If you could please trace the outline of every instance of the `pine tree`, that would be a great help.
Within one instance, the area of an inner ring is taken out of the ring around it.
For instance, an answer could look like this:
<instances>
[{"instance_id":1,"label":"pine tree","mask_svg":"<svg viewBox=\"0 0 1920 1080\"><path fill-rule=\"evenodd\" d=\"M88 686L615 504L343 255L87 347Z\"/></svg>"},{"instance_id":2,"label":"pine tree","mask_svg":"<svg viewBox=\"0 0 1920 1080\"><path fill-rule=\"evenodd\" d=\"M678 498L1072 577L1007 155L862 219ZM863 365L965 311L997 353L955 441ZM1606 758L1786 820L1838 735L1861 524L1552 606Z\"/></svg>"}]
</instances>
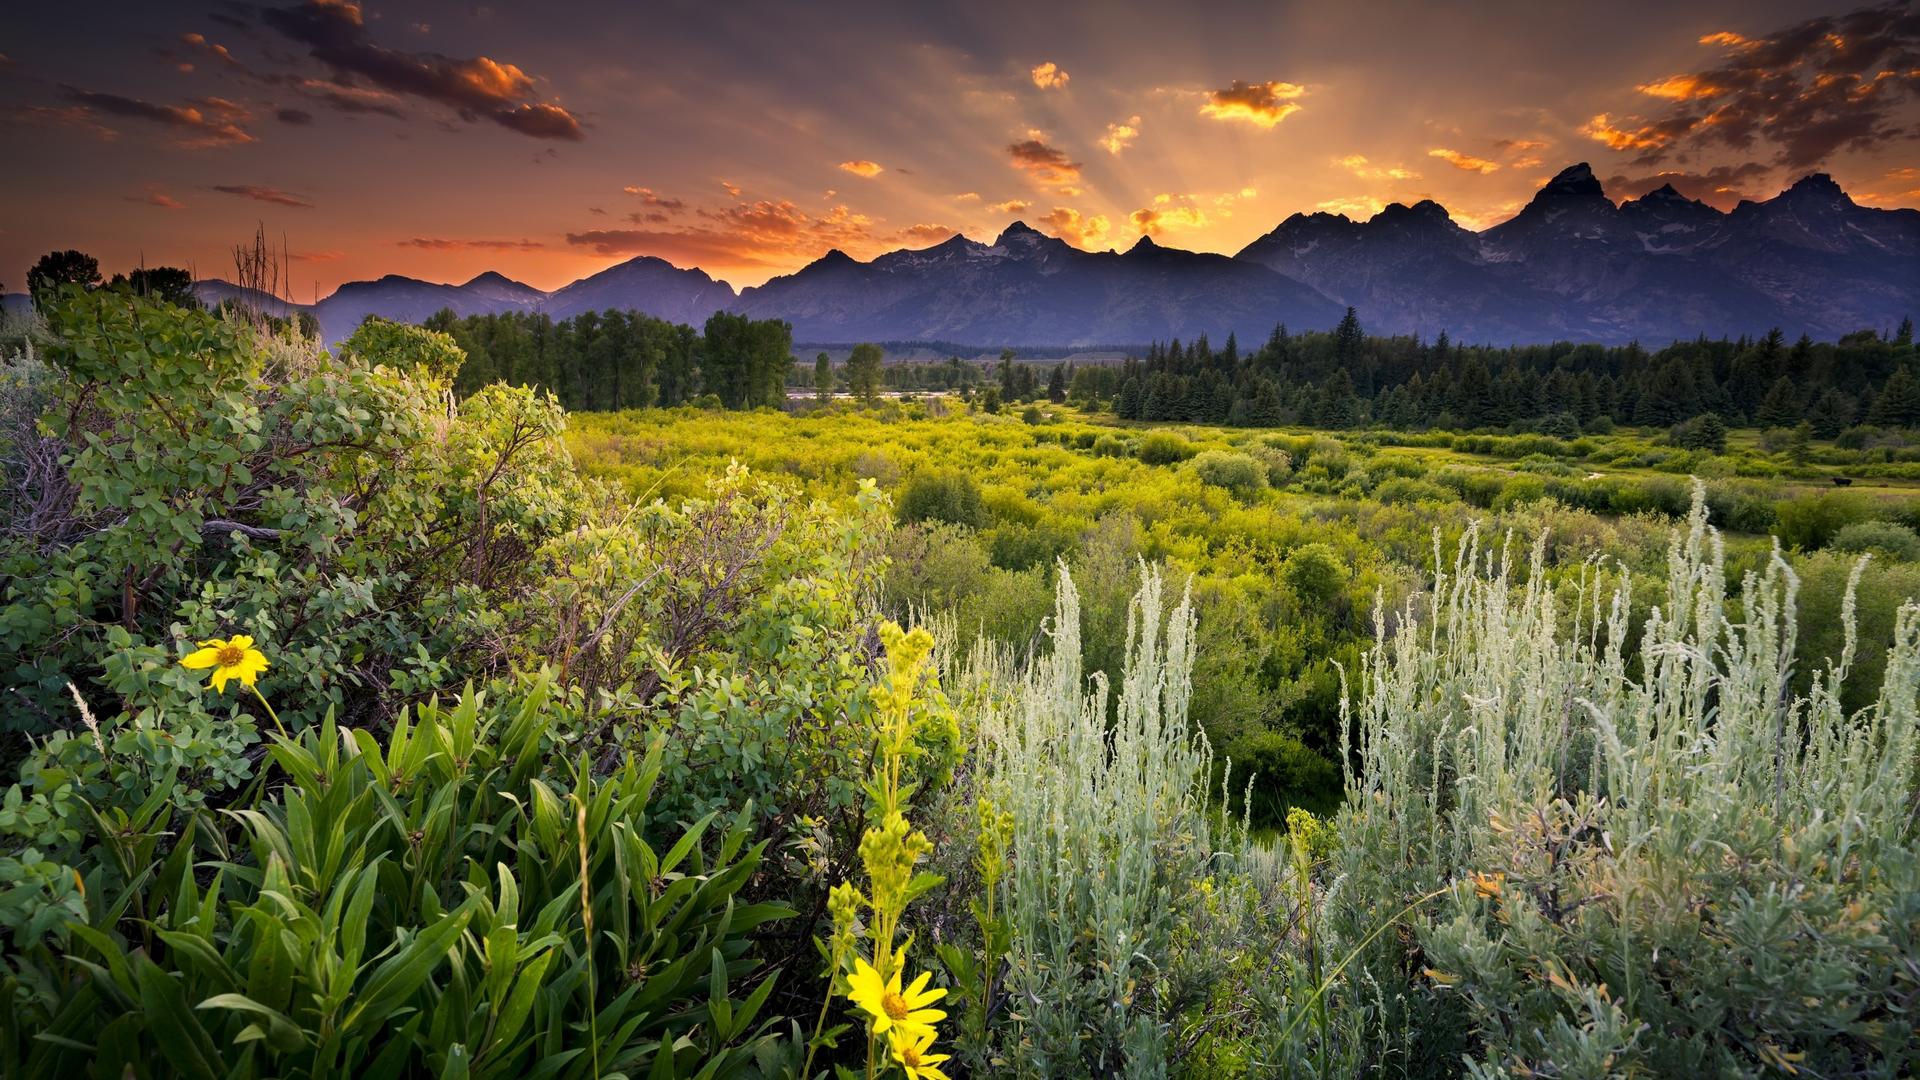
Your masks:
<instances>
[{"instance_id":1,"label":"pine tree","mask_svg":"<svg viewBox=\"0 0 1920 1080\"><path fill-rule=\"evenodd\" d=\"M1868 419L1871 424L1888 427L1920 427L1920 383L1909 368L1904 366L1895 370L1887 380L1869 412Z\"/></svg>"},{"instance_id":2,"label":"pine tree","mask_svg":"<svg viewBox=\"0 0 1920 1080\"><path fill-rule=\"evenodd\" d=\"M1829 387L1809 410L1807 419L1814 433L1824 439L1833 439L1852 424L1857 414L1857 404L1850 396Z\"/></svg>"},{"instance_id":3,"label":"pine tree","mask_svg":"<svg viewBox=\"0 0 1920 1080\"><path fill-rule=\"evenodd\" d=\"M1757 424L1762 427L1790 427L1799 420L1801 407L1798 394L1790 378L1784 375L1775 380L1759 403L1753 414Z\"/></svg>"},{"instance_id":4,"label":"pine tree","mask_svg":"<svg viewBox=\"0 0 1920 1080\"><path fill-rule=\"evenodd\" d=\"M1066 398L1065 364L1058 364L1053 367L1049 376L1047 387L1047 397L1054 404L1063 404Z\"/></svg>"}]
</instances>

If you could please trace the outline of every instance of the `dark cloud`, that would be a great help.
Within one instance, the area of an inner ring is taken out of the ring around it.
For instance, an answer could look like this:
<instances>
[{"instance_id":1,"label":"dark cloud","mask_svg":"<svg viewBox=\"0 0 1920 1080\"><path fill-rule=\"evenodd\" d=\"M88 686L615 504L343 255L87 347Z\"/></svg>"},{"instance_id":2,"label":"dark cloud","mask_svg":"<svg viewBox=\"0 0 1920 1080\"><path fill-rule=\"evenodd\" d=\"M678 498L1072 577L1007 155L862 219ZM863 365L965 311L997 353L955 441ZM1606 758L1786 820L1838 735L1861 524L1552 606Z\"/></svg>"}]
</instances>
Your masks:
<instances>
[{"instance_id":1,"label":"dark cloud","mask_svg":"<svg viewBox=\"0 0 1920 1080\"><path fill-rule=\"evenodd\" d=\"M1704 202L1722 210L1730 210L1743 199L1757 198L1761 195L1747 186L1752 182L1765 178L1773 170L1768 166L1754 161L1737 165L1719 166L1702 173L1666 171L1640 176L1615 175L1605 180L1604 187L1609 196L1615 199L1636 198L1668 184L1685 197Z\"/></svg>"},{"instance_id":2,"label":"dark cloud","mask_svg":"<svg viewBox=\"0 0 1920 1080\"><path fill-rule=\"evenodd\" d=\"M1919 137L1920 132L1895 121L1900 105L1920 97L1920 11L1903 1L1844 14L1818 16L1755 39L1726 30L1701 37L1700 44L1723 51L1721 64L1640 85L1641 93L1670 104L1664 113L1616 120L1606 113L1595 116L1582 131L1615 149L1638 151L1638 164L1658 164L1690 148L1714 145L1748 153L1765 144L1778 165L1805 170L1841 151Z\"/></svg>"},{"instance_id":3,"label":"dark cloud","mask_svg":"<svg viewBox=\"0 0 1920 1080\"><path fill-rule=\"evenodd\" d=\"M282 35L309 48L310 54L344 78L360 78L389 93L419 98L455 108L468 121L483 117L516 132L537 138L575 140L584 137L579 120L561 106L536 100L534 80L517 66L485 57L457 58L430 52L407 52L385 48L372 40L358 5L340 0L313 0L295 7L264 9L262 19Z\"/></svg>"},{"instance_id":4,"label":"dark cloud","mask_svg":"<svg viewBox=\"0 0 1920 1080\"><path fill-rule=\"evenodd\" d=\"M817 258L832 248L865 252L881 246L870 219L840 204L821 214L809 214L791 201L761 200L696 212L702 223L671 229L629 229L595 230L567 234L567 243L606 255L654 255L683 266L730 267L786 266L797 260Z\"/></svg>"},{"instance_id":5,"label":"dark cloud","mask_svg":"<svg viewBox=\"0 0 1920 1080\"><path fill-rule=\"evenodd\" d=\"M217 192L229 194L292 208L312 208L314 204L301 196L270 187L255 185L214 185L211 189Z\"/></svg>"},{"instance_id":6,"label":"dark cloud","mask_svg":"<svg viewBox=\"0 0 1920 1080\"><path fill-rule=\"evenodd\" d=\"M218 98L202 98L183 106L164 105L115 94L90 91L63 84L62 91L69 102L92 113L159 124L172 129L180 145L191 148L231 145L253 141L253 137L239 125L249 118L248 110L236 103Z\"/></svg>"},{"instance_id":7,"label":"dark cloud","mask_svg":"<svg viewBox=\"0 0 1920 1080\"><path fill-rule=\"evenodd\" d=\"M647 187L629 185L623 188L624 193L639 199L645 205L666 213L677 214L684 211L686 205L682 199L665 197Z\"/></svg>"},{"instance_id":8,"label":"dark cloud","mask_svg":"<svg viewBox=\"0 0 1920 1080\"><path fill-rule=\"evenodd\" d=\"M1080 181L1082 166L1059 149L1044 142L1037 133L1030 133L1030 138L1008 145L1007 150L1011 165L1026 172L1040 183L1056 186L1070 185Z\"/></svg>"},{"instance_id":9,"label":"dark cloud","mask_svg":"<svg viewBox=\"0 0 1920 1080\"><path fill-rule=\"evenodd\" d=\"M310 125L314 119L312 114L303 110L291 108L283 108L276 111L276 118L282 122L290 125L301 126Z\"/></svg>"}]
</instances>

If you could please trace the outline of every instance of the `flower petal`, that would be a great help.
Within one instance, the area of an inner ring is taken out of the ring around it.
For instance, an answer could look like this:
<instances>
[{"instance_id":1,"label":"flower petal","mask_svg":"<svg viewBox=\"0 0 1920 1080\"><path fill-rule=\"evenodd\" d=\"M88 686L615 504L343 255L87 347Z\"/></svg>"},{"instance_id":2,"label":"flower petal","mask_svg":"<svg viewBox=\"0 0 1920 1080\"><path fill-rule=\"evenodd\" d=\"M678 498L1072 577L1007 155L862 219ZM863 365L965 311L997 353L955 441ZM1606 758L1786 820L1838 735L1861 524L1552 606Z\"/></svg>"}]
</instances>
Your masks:
<instances>
[{"instance_id":1,"label":"flower petal","mask_svg":"<svg viewBox=\"0 0 1920 1080\"><path fill-rule=\"evenodd\" d=\"M215 666L218 661L218 649L214 647L204 647L187 655L180 660L181 665L187 668L196 670L209 668Z\"/></svg>"}]
</instances>

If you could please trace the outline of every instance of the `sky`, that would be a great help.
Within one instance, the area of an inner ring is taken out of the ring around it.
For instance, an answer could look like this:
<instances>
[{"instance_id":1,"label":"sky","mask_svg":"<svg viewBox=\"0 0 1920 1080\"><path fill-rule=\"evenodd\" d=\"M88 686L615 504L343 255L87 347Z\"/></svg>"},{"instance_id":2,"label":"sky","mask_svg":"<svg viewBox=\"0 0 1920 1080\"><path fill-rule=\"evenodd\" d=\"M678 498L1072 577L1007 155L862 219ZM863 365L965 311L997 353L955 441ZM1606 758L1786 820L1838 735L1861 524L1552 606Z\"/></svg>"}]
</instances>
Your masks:
<instances>
[{"instance_id":1,"label":"sky","mask_svg":"<svg viewBox=\"0 0 1920 1080\"><path fill-rule=\"evenodd\" d=\"M293 299L311 302L344 282L395 273L457 284L489 269L549 289L643 253L744 287L796 269L836 247L859 259L964 235L988 241L1017 219L1087 249L1128 248L1145 234L1168 246L1232 253L1297 211L1369 216L1388 203L1434 199L1475 230L1505 220L1560 168L1585 160L1619 200L1667 183L1722 208L1774 194L1807 172L1828 171L1864 205L1920 207L1920 7L1720 0L1571 4L1490 0L1463 6L1412 2L817 4L734 2L351 3L337 0L189 4L110 1L21 6L0 27L0 290L19 291L32 261L52 248L81 248L110 273L140 265L187 265L202 277L231 276L232 248L261 229L287 253Z\"/></svg>"}]
</instances>

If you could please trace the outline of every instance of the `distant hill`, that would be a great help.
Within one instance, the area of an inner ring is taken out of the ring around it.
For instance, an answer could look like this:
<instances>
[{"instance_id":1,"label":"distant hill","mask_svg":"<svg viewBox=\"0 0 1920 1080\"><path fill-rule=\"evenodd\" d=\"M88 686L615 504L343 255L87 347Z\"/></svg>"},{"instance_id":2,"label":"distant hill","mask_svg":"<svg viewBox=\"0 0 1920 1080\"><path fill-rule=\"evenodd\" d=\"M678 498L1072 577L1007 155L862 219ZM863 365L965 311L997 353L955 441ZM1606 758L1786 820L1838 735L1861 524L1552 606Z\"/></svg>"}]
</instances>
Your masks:
<instances>
[{"instance_id":1,"label":"distant hill","mask_svg":"<svg viewBox=\"0 0 1920 1080\"><path fill-rule=\"evenodd\" d=\"M1770 200L1744 202L1728 214L1664 188L1616 205L1586 164L1560 172L1514 218L1478 233L1462 227L1435 201L1391 205L1364 221L1333 214L1295 214L1233 256L1182 251L1143 238L1126 252L1085 252L1016 221L989 244L958 236L924 249L900 249L862 263L835 249L799 270L738 293L705 273L642 255L548 293L490 271L458 286L393 275L346 284L312 307L328 343L338 342L369 314L416 322L445 307L461 315L530 310L561 319L592 310L626 309L696 326L719 309L790 322L797 342L964 342L966 354L1010 344L1059 351L1237 332L1243 340L1262 340L1277 322L1299 329L1329 329L1351 304L1369 331L1511 345L1566 340L1617 344L1751 333L1772 327L1829 341L1862 328L1887 329L1920 310L1920 211L1860 207L1825 174L1810 175ZM234 293L234 285L209 280L196 286L209 301Z\"/></svg>"}]
</instances>

